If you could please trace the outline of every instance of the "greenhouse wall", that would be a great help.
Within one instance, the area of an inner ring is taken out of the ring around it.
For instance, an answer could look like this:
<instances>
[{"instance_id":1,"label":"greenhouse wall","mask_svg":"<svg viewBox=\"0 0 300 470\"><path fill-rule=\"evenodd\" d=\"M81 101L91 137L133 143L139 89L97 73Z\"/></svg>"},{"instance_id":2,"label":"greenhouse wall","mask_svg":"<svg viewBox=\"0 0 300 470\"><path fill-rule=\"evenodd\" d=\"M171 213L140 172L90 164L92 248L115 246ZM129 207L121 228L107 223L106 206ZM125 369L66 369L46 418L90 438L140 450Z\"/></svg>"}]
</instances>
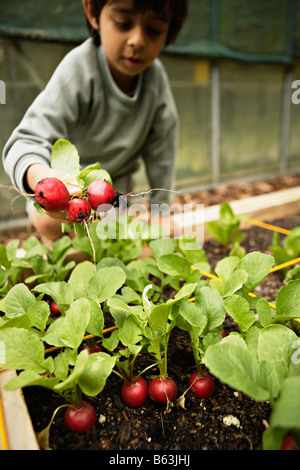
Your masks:
<instances>
[{"instance_id":1,"label":"greenhouse wall","mask_svg":"<svg viewBox=\"0 0 300 470\"><path fill-rule=\"evenodd\" d=\"M190 1L190 15L176 44L161 53L171 84L180 117L180 139L176 166L176 188L183 191L199 190L237 180L262 179L269 175L300 171L300 105L297 100L291 100L298 80L300 80L300 0L277 0L266 6L256 0ZM1 6L4 2L0 0L0 151L29 106L40 91L43 89L57 65L68 51L88 37L83 19L82 20L81 1L67 5L67 1L55 0L50 5L43 1L26 2L26 13L17 8L17 1ZM0 209L2 222L8 223L24 216L25 199L12 189L1 192ZM136 174L136 190L142 190L147 187L143 168ZM0 185L11 185L1 166ZM68 18L69 28L63 28L56 18ZM41 24L38 20L42 10L48 12ZM34 13L28 14L28 3L36 6Z\"/></svg>"}]
</instances>

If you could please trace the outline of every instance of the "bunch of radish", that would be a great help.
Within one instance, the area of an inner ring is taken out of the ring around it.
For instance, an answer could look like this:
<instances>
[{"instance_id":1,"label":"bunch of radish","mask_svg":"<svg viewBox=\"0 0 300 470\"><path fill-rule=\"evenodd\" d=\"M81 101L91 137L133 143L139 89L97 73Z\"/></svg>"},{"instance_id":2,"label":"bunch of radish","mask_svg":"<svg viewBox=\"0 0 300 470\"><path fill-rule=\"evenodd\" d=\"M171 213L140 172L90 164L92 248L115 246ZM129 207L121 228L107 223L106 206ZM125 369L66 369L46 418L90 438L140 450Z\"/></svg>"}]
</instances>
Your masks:
<instances>
[{"instance_id":1,"label":"bunch of radish","mask_svg":"<svg viewBox=\"0 0 300 470\"><path fill-rule=\"evenodd\" d=\"M92 182L85 193L79 196L71 197L66 185L59 179L51 177L47 177L38 182L35 188L35 197L36 201L42 208L48 212L57 212L66 210L68 219L73 222L80 223L87 221L91 214L91 210L96 210L101 205L106 205L107 209L114 203L115 193L113 186L108 182L104 180L97 180Z\"/></svg>"},{"instance_id":2,"label":"bunch of radish","mask_svg":"<svg viewBox=\"0 0 300 470\"><path fill-rule=\"evenodd\" d=\"M157 377L151 380L149 386L145 379L140 376L134 380L129 384L125 382L122 384L121 391L121 397L123 401L127 406L135 408L142 406L146 403L148 396L154 401L159 403L166 404L174 401L177 395L177 386L173 379L168 377Z\"/></svg>"}]
</instances>

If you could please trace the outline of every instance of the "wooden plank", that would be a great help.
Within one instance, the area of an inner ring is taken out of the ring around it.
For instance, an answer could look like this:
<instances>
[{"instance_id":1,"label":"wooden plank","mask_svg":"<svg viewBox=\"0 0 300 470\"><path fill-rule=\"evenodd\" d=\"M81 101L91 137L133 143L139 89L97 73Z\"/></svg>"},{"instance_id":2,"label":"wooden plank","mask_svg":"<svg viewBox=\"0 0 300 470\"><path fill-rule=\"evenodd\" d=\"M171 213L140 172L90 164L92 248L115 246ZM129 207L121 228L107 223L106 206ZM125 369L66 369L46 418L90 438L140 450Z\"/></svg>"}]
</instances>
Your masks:
<instances>
[{"instance_id":1,"label":"wooden plank","mask_svg":"<svg viewBox=\"0 0 300 470\"><path fill-rule=\"evenodd\" d=\"M290 216L300 211L300 186L288 189L257 196L237 200L229 203L236 216L245 215L250 218L262 221L272 221ZM195 233L195 219L202 220L203 230L203 237L205 241L211 237L205 228L205 223L219 220L220 212L220 204L204 208L199 212L197 217L196 211L186 212L182 218L182 214L174 215L173 219L180 232L187 234ZM245 221L241 222L241 229L248 229L251 225Z\"/></svg>"},{"instance_id":2,"label":"wooden plank","mask_svg":"<svg viewBox=\"0 0 300 470\"><path fill-rule=\"evenodd\" d=\"M5 390L5 385L16 375L15 371L5 370L0 370L0 392L2 413L0 427L6 432L2 432L1 446L0 450L40 450L37 441L36 436L31 421L21 389L17 389L12 391Z\"/></svg>"}]
</instances>

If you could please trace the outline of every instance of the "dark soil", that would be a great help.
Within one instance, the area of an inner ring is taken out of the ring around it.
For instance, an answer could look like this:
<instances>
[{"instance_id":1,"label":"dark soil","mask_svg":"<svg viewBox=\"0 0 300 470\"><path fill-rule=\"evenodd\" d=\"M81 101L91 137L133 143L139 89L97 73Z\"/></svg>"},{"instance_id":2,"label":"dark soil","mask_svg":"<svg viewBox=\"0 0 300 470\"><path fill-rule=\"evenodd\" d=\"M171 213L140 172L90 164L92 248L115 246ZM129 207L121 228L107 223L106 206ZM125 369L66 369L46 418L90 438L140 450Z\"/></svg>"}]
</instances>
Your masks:
<instances>
[{"instance_id":1,"label":"dark soil","mask_svg":"<svg viewBox=\"0 0 300 470\"><path fill-rule=\"evenodd\" d=\"M99 396L90 400L97 409L98 421L93 428L84 435L75 435L64 426L64 410L59 411L51 427L50 444L54 450L127 450L174 451L211 450L262 450L262 435L268 424L271 409L269 403L259 403L217 381L215 395L209 399L198 400L190 391L186 394L185 409L175 404L167 414L165 407L153 402L149 399L141 409L131 409L124 405L120 398L121 380L113 373L103 391ZM178 397L186 390L189 375L195 370L193 358L188 339L181 330L173 330L170 342L169 357L169 375L178 383ZM47 391L33 388L23 390L35 430L39 431L47 425L55 408L61 403L59 399ZM268 253L268 248L271 242L273 233L257 227L245 231L242 245L248 252L257 250ZM283 275L277 272L267 277L259 287L259 294L270 301L274 301L277 292L283 285ZM218 260L226 256L226 252L213 240L209 240L204 246L212 268ZM275 221L277 225L289 229L300 224L300 216L294 216L283 220ZM231 415L238 419L239 427L225 424L223 419ZM228 317L223 326L229 331L237 327ZM142 357L146 364L137 361L137 370L141 370L150 363L148 358ZM155 369L150 373L155 374Z\"/></svg>"},{"instance_id":2,"label":"dark soil","mask_svg":"<svg viewBox=\"0 0 300 470\"><path fill-rule=\"evenodd\" d=\"M113 373L100 396L88 399L96 407L98 420L91 430L83 435L74 434L64 426L64 408L58 412L52 425L50 435L50 447L55 450L65 450L154 451L180 452L198 450L262 450L262 434L268 425L271 409L269 404L256 402L216 380L216 392L212 398L200 400L189 391L185 398L185 409L175 404L168 413L166 408L148 399L145 405L137 410L124 406L119 394L122 381ZM189 342L185 332L175 329L171 336L168 360L169 374L178 384L178 397L186 390L189 375L196 370ZM24 389L25 398L35 431L40 431L47 426L56 407L63 403L60 398L47 390L35 386ZM260 191L255 192L255 183L246 185L242 184L207 192L205 205L217 204L223 202L264 192L268 192L299 184L298 176L291 176L292 181L285 181L278 179L272 182L261 182ZM273 232L257 227L252 227L244 233L242 244L247 253L256 250L267 253L272 240ZM268 276L258 288L258 294L274 303L276 294L283 285L283 275L277 272ZM208 258L213 268L218 260L226 256L227 252L215 240L208 240L204 246ZM300 225L300 214L283 220L272 221L272 224L289 229ZM193 196L187 195L181 202L190 202L190 196L196 202L204 203L204 191ZM136 362L136 370L142 370L149 362L149 358L143 356ZM237 328L229 316L224 323L224 328L228 331ZM239 425L226 425L224 418L230 416L237 418ZM29 233L25 230L22 234L7 234L12 238L26 238ZM157 373L156 369L151 369L151 374ZM111 318L106 318L108 327ZM149 380L151 376L143 375Z\"/></svg>"},{"instance_id":3,"label":"dark soil","mask_svg":"<svg viewBox=\"0 0 300 470\"><path fill-rule=\"evenodd\" d=\"M174 202L185 204L202 204L206 207L224 202L230 202L236 200L278 191L300 186L300 176L299 172L294 174L288 174L272 177L268 179L250 181L234 182L230 184L219 185L214 188L208 188L197 192L180 194L176 195Z\"/></svg>"}]
</instances>

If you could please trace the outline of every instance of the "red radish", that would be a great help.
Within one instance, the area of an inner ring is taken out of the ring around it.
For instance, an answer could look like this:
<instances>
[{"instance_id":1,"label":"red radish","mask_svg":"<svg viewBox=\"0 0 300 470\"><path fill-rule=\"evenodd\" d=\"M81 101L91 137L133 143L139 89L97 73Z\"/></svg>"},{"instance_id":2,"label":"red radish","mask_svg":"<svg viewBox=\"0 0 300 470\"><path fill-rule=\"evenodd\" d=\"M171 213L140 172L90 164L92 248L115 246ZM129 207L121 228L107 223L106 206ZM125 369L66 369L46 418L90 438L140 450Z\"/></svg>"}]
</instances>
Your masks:
<instances>
[{"instance_id":1,"label":"red radish","mask_svg":"<svg viewBox=\"0 0 300 470\"><path fill-rule=\"evenodd\" d=\"M89 354L91 354L99 352L103 352L103 349L101 345L96 344L93 346L87 345L83 347L83 350L87 350Z\"/></svg>"},{"instance_id":2,"label":"red radish","mask_svg":"<svg viewBox=\"0 0 300 470\"><path fill-rule=\"evenodd\" d=\"M172 378L162 377L157 377L152 380L149 385L148 392L151 399L158 402L163 403L167 403L168 401L173 402L176 397L177 393L177 386Z\"/></svg>"},{"instance_id":3,"label":"red radish","mask_svg":"<svg viewBox=\"0 0 300 470\"><path fill-rule=\"evenodd\" d=\"M298 447L296 442L293 436L292 435L288 435L286 436L285 436L282 443L281 450L298 450Z\"/></svg>"},{"instance_id":4,"label":"red radish","mask_svg":"<svg viewBox=\"0 0 300 470\"><path fill-rule=\"evenodd\" d=\"M90 403L82 401L81 406L78 408L72 405L68 407L65 416L65 423L67 427L76 433L84 433L90 429L95 423L97 418L96 412L94 408Z\"/></svg>"},{"instance_id":5,"label":"red radish","mask_svg":"<svg viewBox=\"0 0 300 470\"><path fill-rule=\"evenodd\" d=\"M100 205L107 204L113 204L115 196L115 192L111 184L104 180L96 180L89 185L86 195L91 206L95 211Z\"/></svg>"},{"instance_id":6,"label":"red radish","mask_svg":"<svg viewBox=\"0 0 300 470\"><path fill-rule=\"evenodd\" d=\"M121 397L123 401L126 405L130 407L137 408L144 405L147 399L148 395L148 385L145 379L138 377L133 384L129 385L124 382L121 388Z\"/></svg>"},{"instance_id":7,"label":"red radish","mask_svg":"<svg viewBox=\"0 0 300 470\"><path fill-rule=\"evenodd\" d=\"M58 316L62 313L61 312L56 302L54 301L52 301L50 305L50 310L53 315Z\"/></svg>"},{"instance_id":8,"label":"red radish","mask_svg":"<svg viewBox=\"0 0 300 470\"><path fill-rule=\"evenodd\" d=\"M89 217L91 213L91 208L89 204L85 199L79 198L75 198L71 199L67 207L67 215L68 219L74 222L79 223L83 222L83 220L87 220Z\"/></svg>"},{"instance_id":9,"label":"red radish","mask_svg":"<svg viewBox=\"0 0 300 470\"><path fill-rule=\"evenodd\" d=\"M199 372L194 372L190 377L188 384L191 388L191 389L195 396L199 398L210 398L215 392L215 382L213 378L210 374L207 373L203 375L200 375Z\"/></svg>"},{"instance_id":10,"label":"red radish","mask_svg":"<svg viewBox=\"0 0 300 470\"><path fill-rule=\"evenodd\" d=\"M60 180L56 178L48 177L39 181L35 188L35 198L38 204L44 209L49 212L61 211L65 209L69 203L70 197L68 190L65 184Z\"/></svg>"}]
</instances>

